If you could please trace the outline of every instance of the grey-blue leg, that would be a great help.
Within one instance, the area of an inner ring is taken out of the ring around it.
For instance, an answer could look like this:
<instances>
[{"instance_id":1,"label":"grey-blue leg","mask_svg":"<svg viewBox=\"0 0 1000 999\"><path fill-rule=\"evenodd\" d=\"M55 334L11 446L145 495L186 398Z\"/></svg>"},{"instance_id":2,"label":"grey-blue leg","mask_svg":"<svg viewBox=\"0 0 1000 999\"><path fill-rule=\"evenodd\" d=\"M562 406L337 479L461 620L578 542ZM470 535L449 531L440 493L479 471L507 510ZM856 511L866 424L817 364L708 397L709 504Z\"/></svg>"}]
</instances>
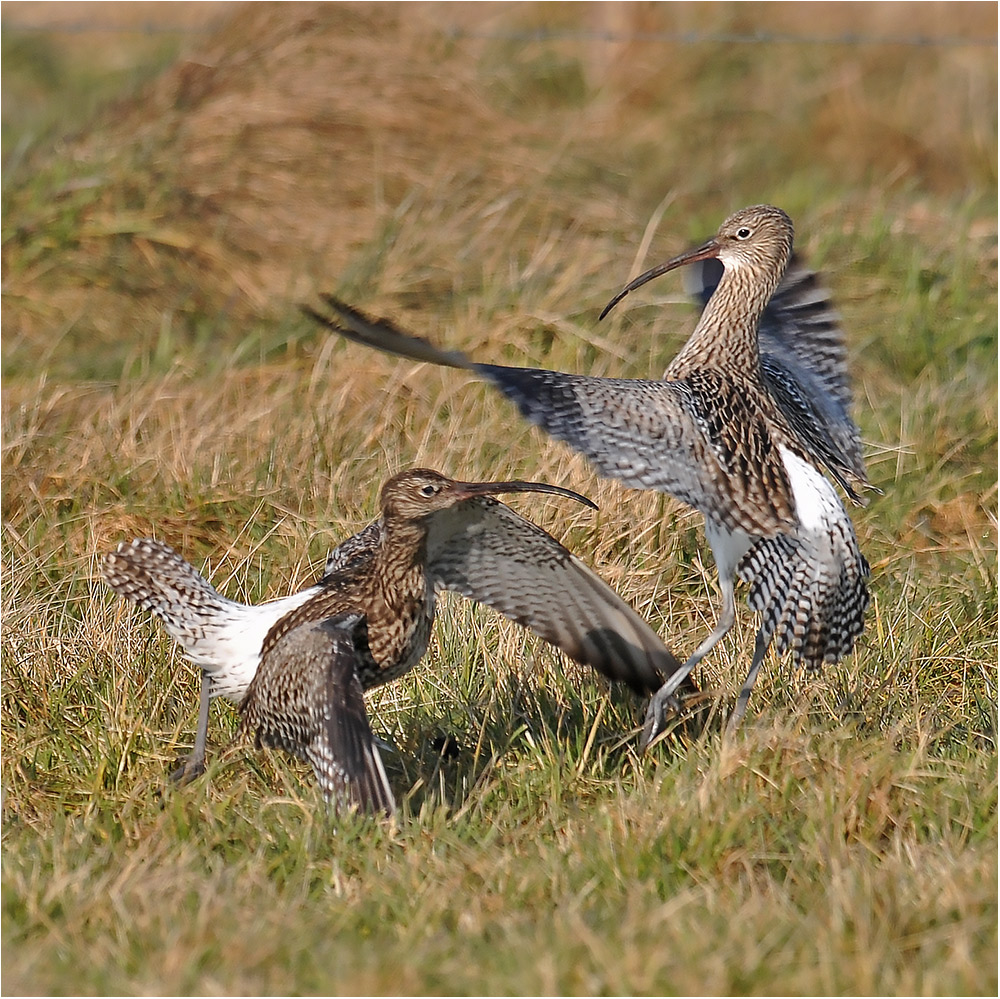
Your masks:
<instances>
[{"instance_id":1,"label":"grey-blue leg","mask_svg":"<svg viewBox=\"0 0 1000 999\"><path fill-rule=\"evenodd\" d=\"M207 741L207 732L210 700L209 683L207 675L203 672L199 708L199 716L194 747L191 753L170 775L171 780L181 784L189 782L204 773Z\"/></svg>"},{"instance_id":2,"label":"grey-blue leg","mask_svg":"<svg viewBox=\"0 0 1000 999\"><path fill-rule=\"evenodd\" d=\"M724 576L719 579L722 596L722 609L717 625L686 662L681 669L674 673L651 698L647 710L643 734L643 748L647 748L665 728L668 709L675 712L679 706L674 694L693 669L731 629L735 621L735 605L734 582L732 576Z\"/></svg>"},{"instance_id":3,"label":"grey-blue leg","mask_svg":"<svg viewBox=\"0 0 1000 999\"><path fill-rule=\"evenodd\" d=\"M727 735L732 735L738 727L745 713L751 691L755 683L769 644L763 640L763 635L759 632L756 639L754 656L751 669L740 691L736 705L727 725Z\"/></svg>"}]
</instances>

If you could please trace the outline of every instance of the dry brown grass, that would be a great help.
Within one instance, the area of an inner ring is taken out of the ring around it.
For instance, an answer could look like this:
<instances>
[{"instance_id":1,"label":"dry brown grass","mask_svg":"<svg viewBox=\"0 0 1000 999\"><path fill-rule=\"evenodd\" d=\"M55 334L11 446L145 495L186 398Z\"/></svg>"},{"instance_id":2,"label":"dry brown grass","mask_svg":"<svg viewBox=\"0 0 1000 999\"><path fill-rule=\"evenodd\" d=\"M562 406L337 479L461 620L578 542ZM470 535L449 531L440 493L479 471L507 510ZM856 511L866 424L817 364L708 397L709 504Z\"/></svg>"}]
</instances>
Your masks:
<instances>
[{"instance_id":1,"label":"dry brown grass","mask_svg":"<svg viewBox=\"0 0 1000 999\"><path fill-rule=\"evenodd\" d=\"M7 991L174 993L987 994L996 990L996 51L992 47L655 41L637 31L995 36L996 7L979 4L253 5L233 8L215 34L196 40L153 81L4 162L3 594L4 971ZM330 544L372 517L379 484L397 469L423 463L466 478L513 476L554 481L593 496L599 515L549 500L529 511L629 598L681 654L691 649L715 615L714 574L697 518L670 500L607 483L466 374L393 361L323 336L295 308L325 287L480 359L634 377L660 373L693 320L675 282L655 286L607 324L595 312L628 275L708 231L735 206L768 199L795 216L801 249L827 272L843 314L872 477L886 492L853 516L873 573L873 601L858 652L817 678L789 677L786 663L767 663L739 740L723 746L719 721L750 658L754 625L747 611L699 677L724 696L701 741L668 740L654 758L639 759L632 730L642 709L487 612L448 600L422 668L369 699L376 728L402 750L385 758L404 810L397 827L324 823L307 769L230 742L235 712L215 708L208 779L172 792L162 778L191 736L197 680L148 617L119 605L97 580L97 558L124 537L153 533L185 552L228 595L258 601L310 581ZM631 40L516 38L534 28L610 30ZM68 62L120 42L98 35L56 46ZM458 757L442 760L433 739L457 737Z\"/></svg>"},{"instance_id":2,"label":"dry brown grass","mask_svg":"<svg viewBox=\"0 0 1000 999\"><path fill-rule=\"evenodd\" d=\"M477 285L491 254L531 254L553 240L583 242L610 231L636 232L636 221L669 191L672 212L714 221L722 209L705 205L702 178L710 171L717 203L728 207L764 171L769 189L801 202L794 177L808 161L810 174L866 185L851 213L856 217L877 208L886 194L917 179L930 190L953 191L957 176L992 184L993 131L982 113L995 89L995 70L979 48L881 47L873 60L863 46L807 45L788 49L717 43L667 47L640 40L519 46L488 38L525 24L603 32L774 31L808 36L994 36L996 12L984 4L853 5L753 5L745 10L696 4L527 7L511 11L491 5L293 4L239 6L211 39L195 46L149 87L59 152L71 175L54 175L44 203L16 205L28 234L50 226L70 202L79 202L55 275L48 254L28 265L7 253L8 332L37 344L54 325L83 323L107 343L129 330L158 327L166 310L186 319L223 312L237 322L276 313L333 281L377 286L388 295L426 301ZM397 233L415 213L435 234L412 253L394 246ZM712 62L726 65L724 98L710 106L699 97L699 80L718 76ZM808 240L815 240L838 208L812 204ZM457 24L477 36L449 44L436 29ZM947 220L921 200L927 225ZM871 98L891 87L892 105Z\"/></svg>"}]
</instances>

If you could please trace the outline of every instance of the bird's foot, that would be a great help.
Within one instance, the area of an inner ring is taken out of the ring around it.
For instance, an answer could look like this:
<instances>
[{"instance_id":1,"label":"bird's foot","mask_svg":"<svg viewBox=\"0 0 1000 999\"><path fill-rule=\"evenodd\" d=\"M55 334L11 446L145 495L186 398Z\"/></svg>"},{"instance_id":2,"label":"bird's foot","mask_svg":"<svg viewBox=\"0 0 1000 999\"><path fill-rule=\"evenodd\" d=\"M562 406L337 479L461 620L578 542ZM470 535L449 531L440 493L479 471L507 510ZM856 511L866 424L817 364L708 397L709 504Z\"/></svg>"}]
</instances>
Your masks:
<instances>
[{"instance_id":1,"label":"bird's foot","mask_svg":"<svg viewBox=\"0 0 1000 999\"><path fill-rule=\"evenodd\" d=\"M740 726L746 710L747 700L741 696L741 697L733 711L730 715L727 722L724 734L725 739L729 740L733 738Z\"/></svg>"},{"instance_id":2,"label":"bird's foot","mask_svg":"<svg viewBox=\"0 0 1000 999\"><path fill-rule=\"evenodd\" d=\"M197 758L193 755L178 761L180 765L170 772L169 777L172 782L180 786L189 783L204 773L205 769L204 758Z\"/></svg>"},{"instance_id":3,"label":"bird's foot","mask_svg":"<svg viewBox=\"0 0 1000 999\"><path fill-rule=\"evenodd\" d=\"M683 707L675 693L666 684L651 696L647 709L642 738L642 751L648 750L652 744L665 730L668 718L671 714L676 716L681 714Z\"/></svg>"}]
</instances>

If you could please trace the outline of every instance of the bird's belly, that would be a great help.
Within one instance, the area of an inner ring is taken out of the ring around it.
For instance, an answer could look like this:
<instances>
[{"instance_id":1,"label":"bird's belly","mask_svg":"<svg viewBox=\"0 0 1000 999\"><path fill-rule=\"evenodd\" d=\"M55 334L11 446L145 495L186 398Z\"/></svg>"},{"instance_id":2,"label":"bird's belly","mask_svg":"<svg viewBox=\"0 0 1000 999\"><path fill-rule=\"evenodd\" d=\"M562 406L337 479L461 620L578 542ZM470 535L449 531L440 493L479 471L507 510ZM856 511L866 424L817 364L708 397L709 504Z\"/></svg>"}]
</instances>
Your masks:
<instances>
[{"instance_id":1,"label":"bird's belly","mask_svg":"<svg viewBox=\"0 0 1000 999\"><path fill-rule=\"evenodd\" d=\"M715 522L706 518L705 527L706 538L712 550L720 579L733 577L738 565L757 539L738 529L730 530Z\"/></svg>"}]
</instances>

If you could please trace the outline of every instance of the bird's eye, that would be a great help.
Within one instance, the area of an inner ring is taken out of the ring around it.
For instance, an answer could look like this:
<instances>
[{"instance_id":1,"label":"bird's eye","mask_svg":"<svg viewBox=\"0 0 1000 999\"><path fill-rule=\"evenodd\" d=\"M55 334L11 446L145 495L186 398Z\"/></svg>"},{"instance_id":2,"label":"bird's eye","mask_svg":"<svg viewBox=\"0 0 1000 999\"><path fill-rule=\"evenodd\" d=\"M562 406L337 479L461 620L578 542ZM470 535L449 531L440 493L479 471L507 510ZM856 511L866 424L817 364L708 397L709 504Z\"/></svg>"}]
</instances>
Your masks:
<instances>
[{"instance_id":1,"label":"bird's eye","mask_svg":"<svg viewBox=\"0 0 1000 999\"><path fill-rule=\"evenodd\" d=\"M736 234L737 239L741 240L745 240L749 238L752 234L752 230L747 227L741 227Z\"/></svg>"},{"instance_id":2,"label":"bird's eye","mask_svg":"<svg viewBox=\"0 0 1000 999\"><path fill-rule=\"evenodd\" d=\"M421 487L421 495L428 497L435 495L438 490L436 485L429 483Z\"/></svg>"}]
</instances>

